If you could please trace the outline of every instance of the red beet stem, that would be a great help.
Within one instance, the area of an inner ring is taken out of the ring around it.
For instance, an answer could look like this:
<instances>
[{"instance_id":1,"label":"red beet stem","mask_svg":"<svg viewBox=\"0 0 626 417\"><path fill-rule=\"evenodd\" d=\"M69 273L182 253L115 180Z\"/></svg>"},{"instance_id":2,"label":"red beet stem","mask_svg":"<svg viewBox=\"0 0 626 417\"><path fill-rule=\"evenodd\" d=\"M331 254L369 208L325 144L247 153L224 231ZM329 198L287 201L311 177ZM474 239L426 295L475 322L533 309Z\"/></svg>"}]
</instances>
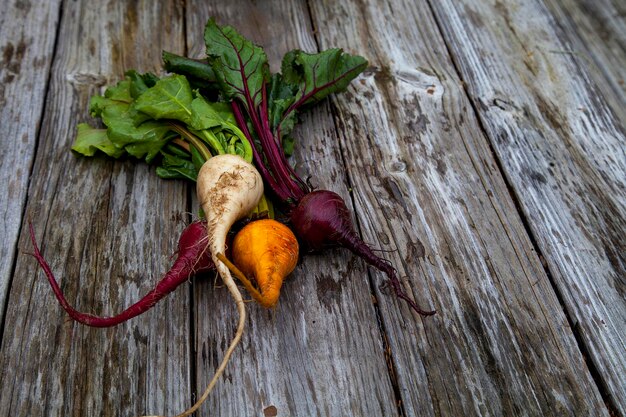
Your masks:
<instances>
[{"instance_id":1,"label":"red beet stem","mask_svg":"<svg viewBox=\"0 0 626 417\"><path fill-rule=\"evenodd\" d=\"M385 273L388 278L387 282L393 290L396 296L406 301L412 309L421 315L428 316L437 313L421 309L408 295L404 290L397 276L396 271L388 261L375 255L371 248L358 237L352 224L349 211L342 198L336 193L325 190L317 190L305 195L290 215L291 223L296 234L307 247L313 250L319 250L328 246L339 245L348 249L371 265Z\"/></svg>"},{"instance_id":2,"label":"red beet stem","mask_svg":"<svg viewBox=\"0 0 626 417\"><path fill-rule=\"evenodd\" d=\"M67 301L52 272L50 267L42 255L36 242L33 226L29 223L30 238L34 249L33 255L44 271L58 301L71 318L83 324L93 327L111 327L126 321L147 311L168 294L174 290L195 273L204 272L215 268L206 250L206 226L201 222L194 222L184 230L179 241L179 248L178 257L169 271L159 282L156 287L135 303L119 314L109 317L102 317L80 312L73 308Z\"/></svg>"}]
</instances>

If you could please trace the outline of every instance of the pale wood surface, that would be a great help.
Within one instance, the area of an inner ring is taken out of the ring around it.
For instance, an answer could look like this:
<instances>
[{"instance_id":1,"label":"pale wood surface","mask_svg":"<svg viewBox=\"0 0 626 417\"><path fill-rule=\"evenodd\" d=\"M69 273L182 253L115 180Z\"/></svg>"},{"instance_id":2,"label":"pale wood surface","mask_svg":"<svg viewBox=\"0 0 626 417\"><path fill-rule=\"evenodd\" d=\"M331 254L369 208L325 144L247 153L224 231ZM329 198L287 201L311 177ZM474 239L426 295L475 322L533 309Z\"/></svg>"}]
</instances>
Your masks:
<instances>
[{"instance_id":1,"label":"pale wood surface","mask_svg":"<svg viewBox=\"0 0 626 417\"><path fill-rule=\"evenodd\" d=\"M42 118L54 48L60 1L50 1L40 6L35 14L30 2L3 2L0 18L0 120L4 137L0 142L0 212L3 218L0 227L0 307L5 305L12 277L12 271L17 253L17 241L27 193L29 176L35 154L36 143ZM0 320L3 320L4 308L0 312Z\"/></svg>"},{"instance_id":2,"label":"pale wood surface","mask_svg":"<svg viewBox=\"0 0 626 417\"><path fill-rule=\"evenodd\" d=\"M564 32L565 37L561 37L562 45L569 49L561 50L553 50L553 53L571 54L578 61L583 61L588 73L623 125L626 120L626 75L626 22L626 2L618 0L546 0L546 5L550 10L559 26Z\"/></svg>"},{"instance_id":3,"label":"pale wood surface","mask_svg":"<svg viewBox=\"0 0 626 417\"><path fill-rule=\"evenodd\" d=\"M403 322L401 312L382 303L381 310L394 355L405 408L408 415L520 415L603 414L602 405L590 379L577 377L586 372L563 314L543 271L535 256L498 171L494 169L491 153L448 55L434 18L427 18L430 7L405 1L382 8L374 1L364 4L344 2L334 8L313 8L322 48L338 43L370 57L374 68L356 87L356 92L336 98L344 155L357 201L358 213L366 240L388 244L384 249L397 250L392 262L405 268L400 274L412 277L408 284L419 298L433 305L441 312L434 320L423 319L423 323ZM410 243L427 248L422 262L416 262ZM369 22L363 26L340 25L343 16L359 16L355 21ZM411 22L420 21L419 31L408 31ZM415 370L423 367L423 377L414 379ZM424 408L424 402L431 404L431 410Z\"/></svg>"},{"instance_id":4,"label":"pale wood surface","mask_svg":"<svg viewBox=\"0 0 626 417\"><path fill-rule=\"evenodd\" d=\"M211 277L198 277L143 316L112 330L90 329L67 321L31 256L25 226L31 218L44 252L73 305L96 314L117 312L148 290L167 267L188 213L197 213L192 188L180 181L162 181L144 164L80 158L69 152L77 122L89 120L85 110L90 96L131 69L159 71L160 49L202 57L204 22L212 15L264 46L275 71L283 54L294 47L310 51L337 46L369 58L370 66L346 93L320 104L301 119L294 164L318 186L339 192L351 204L361 235L396 266L408 291L424 306L438 309L436 316L420 319L380 288L383 275L342 249L307 256L284 287L279 308L272 313L250 303L246 333L223 378L197 415L226 416L459 416L497 416L626 415L625 349L626 309L624 298L626 209L623 116L623 18L584 0L508 1L279 1L65 2L38 7L23 1L7 1L0 28L4 44L20 42L20 29L30 37L23 54L44 69L23 64L20 72L1 62L3 96L20 103L17 109L2 107L2 125L15 139L2 141L1 172L16 190L0 194L3 217L3 259L0 264L2 339L0 354L0 416L131 416L179 412L190 405L212 375L236 326L236 310L226 291ZM573 45L585 49L588 59L569 53ZM13 174L16 166L24 166L22 177ZM619 3L602 0L618 12Z\"/></svg>"},{"instance_id":5,"label":"pale wood surface","mask_svg":"<svg viewBox=\"0 0 626 417\"><path fill-rule=\"evenodd\" d=\"M570 37L539 1L516 4L498 3L490 10L483 1L437 1L435 11L482 124L501 163L540 251L545 258L553 281L584 349L621 414L626 413L626 237L626 140L622 128L589 75L585 62L574 55L554 53L568 48Z\"/></svg>"}]
</instances>

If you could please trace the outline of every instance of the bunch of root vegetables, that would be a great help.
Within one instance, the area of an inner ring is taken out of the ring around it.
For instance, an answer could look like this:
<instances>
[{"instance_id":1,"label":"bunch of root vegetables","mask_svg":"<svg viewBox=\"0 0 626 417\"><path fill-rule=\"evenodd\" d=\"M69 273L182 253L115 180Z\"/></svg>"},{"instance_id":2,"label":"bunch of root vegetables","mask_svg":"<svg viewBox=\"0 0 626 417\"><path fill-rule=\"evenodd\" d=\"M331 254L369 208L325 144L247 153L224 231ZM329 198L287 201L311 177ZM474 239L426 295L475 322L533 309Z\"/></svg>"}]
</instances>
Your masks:
<instances>
[{"instance_id":1,"label":"bunch of root vegetables","mask_svg":"<svg viewBox=\"0 0 626 417\"><path fill-rule=\"evenodd\" d=\"M345 247L387 275L390 288L416 312L426 316L435 312L422 310L405 292L392 265L375 254L356 234L346 204L338 194L327 190L313 190L296 173L287 160L293 149L294 139L290 134L297 120L298 113L333 93L340 92L367 67L365 58L348 54L339 49L330 49L313 55L296 49L284 55L280 73L271 74L265 52L228 26L220 26L211 18L205 27L206 59L195 60L164 52L163 59L168 75L160 78L153 74L127 71L125 79L90 100L90 115L102 120L105 129L81 123L72 149L81 155L92 156L99 152L114 158L129 156L157 165L156 173L163 178L182 178L196 182L203 219L193 222L183 231L178 244L177 258L169 271L151 292L116 316L102 317L79 312L67 302L49 266L41 254L30 226L35 257L43 269L60 304L73 319L88 326L101 327L114 326L143 313L195 274L216 270L235 301L239 315L237 331L206 390L194 405L178 416L190 415L204 402L222 373L244 331L246 312L244 301L233 275L262 307L276 307L283 281L295 268L300 257L300 249L315 251L334 246Z\"/></svg>"}]
</instances>

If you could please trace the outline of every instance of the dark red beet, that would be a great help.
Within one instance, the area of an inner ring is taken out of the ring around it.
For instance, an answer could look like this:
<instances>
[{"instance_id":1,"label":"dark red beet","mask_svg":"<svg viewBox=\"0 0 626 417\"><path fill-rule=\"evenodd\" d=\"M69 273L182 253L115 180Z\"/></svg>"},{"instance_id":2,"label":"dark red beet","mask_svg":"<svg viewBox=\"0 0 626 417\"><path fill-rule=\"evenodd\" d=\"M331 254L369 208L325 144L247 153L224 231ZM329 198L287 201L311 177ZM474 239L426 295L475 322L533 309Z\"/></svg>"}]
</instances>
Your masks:
<instances>
[{"instance_id":1,"label":"dark red beet","mask_svg":"<svg viewBox=\"0 0 626 417\"><path fill-rule=\"evenodd\" d=\"M182 232L178 245L178 257L169 271L152 290L136 303L117 315L109 317L101 317L79 312L68 303L49 266L41 254L37 245L32 224L29 224L30 235L34 250L34 256L44 271L53 290L60 304L73 319L83 324L94 327L107 327L114 326L139 315L148 310L164 297L190 278L193 274L215 270L207 246L206 223L198 221L192 223Z\"/></svg>"},{"instance_id":2,"label":"dark red beet","mask_svg":"<svg viewBox=\"0 0 626 417\"><path fill-rule=\"evenodd\" d=\"M309 193L302 197L298 204L292 211L290 215L291 225L295 233L306 246L313 250L319 250L329 246L341 246L347 248L371 265L384 272L388 278L388 282L396 296L406 301L417 313L426 316L435 314L435 311L427 311L420 309L417 305L405 292L398 278L395 270L388 261L377 256L373 252L357 235L351 221L350 213L343 199L337 194L331 191L323 190L317 190Z\"/></svg>"}]
</instances>

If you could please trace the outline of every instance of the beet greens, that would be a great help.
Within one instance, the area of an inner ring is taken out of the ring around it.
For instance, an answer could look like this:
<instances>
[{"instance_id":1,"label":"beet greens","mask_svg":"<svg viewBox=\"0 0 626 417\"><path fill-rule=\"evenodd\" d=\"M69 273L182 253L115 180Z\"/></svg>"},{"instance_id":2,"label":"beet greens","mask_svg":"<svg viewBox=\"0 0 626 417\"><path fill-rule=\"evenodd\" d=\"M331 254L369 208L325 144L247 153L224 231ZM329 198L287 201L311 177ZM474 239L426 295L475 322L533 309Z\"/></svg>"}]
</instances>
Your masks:
<instances>
[{"instance_id":1,"label":"beet greens","mask_svg":"<svg viewBox=\"0 0 626 417\"><path fill-rule=\"evenodd\" d=\"M340 49L330 49L313 55L296 49L284 55L280 73L271 75L267 58L262 48L255 45L229 26L219 26L212 18L206 25L204 34L208 58L206 62L211 71L201 65L194 65L195 76L199 79L202 73L215 79L223 98L230 100L235 119L251 145L255 164L267 185L289 217L289 221L299 239L311 250L316 250L329 246L344 246L387 275L389 285L398 297L408 302L412 309L422 315L430 315L436 312L422 310L405 292L394 269L388 261L375 255L356 233L352 224L349 212L343 199L334 192L322 190L313 191L295 172L288 162L285 154L290 153L293 140L288 137L295 124L298 112L333 93L345 90L349 83L366 68L367 62L364 58L345 53ZM184 73L185 59L169 54L170 62L175 60L179 69Z\"/></svg>"},{"instance_id":2,"label":"beet greens","mask_svg":"<svg viewBox=\"0 0 626 417\"><path fill-rule=\"evenodd\" d=\"M125 79L107 88L103 95L96 95L91 98L89 108L90 115L101 120L107 129L95 128L85 123L78 124L78 133L71 150L86 156L93 156L100 151L115 159L128 155L158 165L156 171L160 177L186 179L195 182L200 168L212 155L227 154L236 154L251 162L252 150L248 140L237 126L229 104L208 101L198 90L193 88L188 78L179 74L173 74L160 78L151 73L141 74L131 70L126 72ZM196 61L190 60L193 64L184 67L195 75ZM206 78L201 79L208 85ZM207 68L200 66L205 72Z\"/></svg>"}]
</instances>

